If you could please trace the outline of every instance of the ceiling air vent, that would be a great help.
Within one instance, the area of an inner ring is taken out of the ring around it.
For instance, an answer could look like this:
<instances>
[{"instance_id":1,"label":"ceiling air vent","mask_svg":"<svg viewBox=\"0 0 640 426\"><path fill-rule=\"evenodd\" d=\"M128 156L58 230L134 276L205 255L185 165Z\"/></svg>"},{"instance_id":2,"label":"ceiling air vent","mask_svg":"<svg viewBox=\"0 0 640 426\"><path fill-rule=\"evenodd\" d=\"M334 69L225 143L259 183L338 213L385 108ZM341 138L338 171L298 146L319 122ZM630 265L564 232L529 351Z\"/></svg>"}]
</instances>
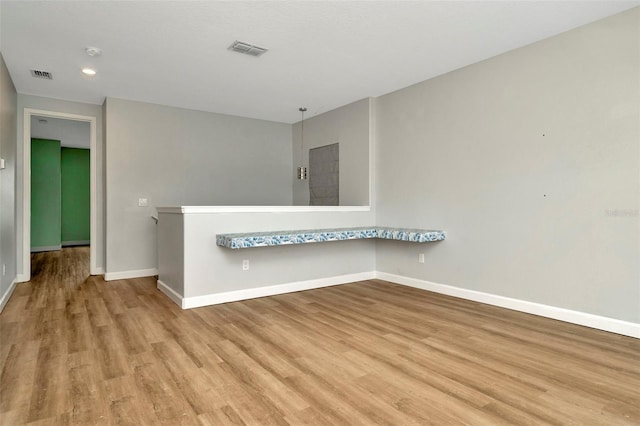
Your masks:
<instances>
[{"instance_id":1,"label":"ceiling air vent","mask_svg":"<svg viewBox=\"0 0 640 426\"><path fill-rule=\"evenodd\" d=\"M53 78L52 73L47 71L37 70L31 70L31 75L35 78L39 78L52 80Z\"/></svg>"},{"instance_id":2,"label":"ceiling air vent","mask_svg":"<svg viewBox=\"0 0 640 426\"><path fill-rule=\"evenodd\" d=\"M229 50L253 56L259 56L265 53L268 49L243 42L235 40L229 48Z\"/></svg>"}]
</instances>

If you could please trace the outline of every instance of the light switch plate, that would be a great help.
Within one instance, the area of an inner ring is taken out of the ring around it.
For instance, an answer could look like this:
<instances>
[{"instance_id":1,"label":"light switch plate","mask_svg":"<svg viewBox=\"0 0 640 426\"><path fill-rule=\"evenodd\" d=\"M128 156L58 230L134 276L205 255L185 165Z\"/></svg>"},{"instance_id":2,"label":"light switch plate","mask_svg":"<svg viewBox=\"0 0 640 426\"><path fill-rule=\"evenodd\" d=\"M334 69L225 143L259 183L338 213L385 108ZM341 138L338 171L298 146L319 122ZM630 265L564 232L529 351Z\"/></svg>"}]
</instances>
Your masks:
<instances>
[{"instance_id":1,"label":"light switch plate","mask_svg":"<svg viewBox=\"0 0 640 426\"><path fill-rule=\"evenodd\" d=\"M5 169L5 159L0 158L0 169Z\"/></svg>"},{"instance_id":2,"label":"light switch plate","mask_svg":"<svg viewBox=\"0 0 640 426\"><path fill-rule=\"evenodd\" d=\"M138 201L138 206L141 207L147 207L148 205L148 199L146 198L139 198Z\"/></svg>"}]
</instances>

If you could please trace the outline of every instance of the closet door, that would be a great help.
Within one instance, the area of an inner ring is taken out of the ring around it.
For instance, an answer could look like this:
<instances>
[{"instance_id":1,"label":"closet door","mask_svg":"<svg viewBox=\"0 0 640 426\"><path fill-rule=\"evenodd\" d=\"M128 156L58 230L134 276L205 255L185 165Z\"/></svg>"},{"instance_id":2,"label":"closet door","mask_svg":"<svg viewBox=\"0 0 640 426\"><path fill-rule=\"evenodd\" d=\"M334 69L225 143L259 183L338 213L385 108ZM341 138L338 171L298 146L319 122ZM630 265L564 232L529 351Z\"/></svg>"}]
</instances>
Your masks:
<instances>
[{"instance_id":1,"label":"closet door","mask_svg":"<svg viewBox=\"0 0 640 426\"><path fill-rule=\"evenodd\" d=\"M60 140L35 139L31 140L31 252L59 250L61 246L61 153Z\"/></svg>"}]
</instances>

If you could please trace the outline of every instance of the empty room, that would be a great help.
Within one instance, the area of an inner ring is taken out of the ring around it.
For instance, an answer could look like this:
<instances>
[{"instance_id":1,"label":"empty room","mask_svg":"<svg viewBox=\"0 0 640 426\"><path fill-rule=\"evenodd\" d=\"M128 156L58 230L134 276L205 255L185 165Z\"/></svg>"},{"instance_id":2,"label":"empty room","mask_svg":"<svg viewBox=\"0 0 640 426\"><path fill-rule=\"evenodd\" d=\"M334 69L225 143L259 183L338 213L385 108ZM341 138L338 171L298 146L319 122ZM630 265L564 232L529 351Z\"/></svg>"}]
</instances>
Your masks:
<instances>
[{"instance_id":1,"label":"empty room","mask_svg":"<svg viewBox=\"0 0 640 426\"><path fill-rule=\"evenodd\" d=\"M640 425L640 1L31 1L1 0L0 15L0 425L615 425Z\"/></svg>"}]
</instances>

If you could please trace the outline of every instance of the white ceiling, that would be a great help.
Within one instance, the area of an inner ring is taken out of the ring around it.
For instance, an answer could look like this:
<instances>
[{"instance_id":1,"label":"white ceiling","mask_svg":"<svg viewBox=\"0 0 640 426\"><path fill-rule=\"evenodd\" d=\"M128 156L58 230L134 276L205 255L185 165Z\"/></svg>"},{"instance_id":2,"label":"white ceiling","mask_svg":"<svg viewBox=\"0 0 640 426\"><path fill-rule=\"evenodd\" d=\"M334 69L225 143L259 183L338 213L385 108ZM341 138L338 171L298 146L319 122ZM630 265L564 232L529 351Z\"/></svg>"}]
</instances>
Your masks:
<instances>
[{"instance_id":1,"label":"white ceiling","mask_svg":"<svg viewBox=\"0 0 640 426\"><path fill-rule=\"evenodd\" d=\"M16 88L21 93L98 104L107 96L289 123L299 121L298 107L307 106L309 117L369 96L378 96L548 37L639 5L640 1L469 1L465 2L403 1L50 1L39 2L3 0L0 4L0 47ZM236 39L268 48L269 52L258 58L232 52L226 49ZM32 78L29 69L52 71L54 79L50 81ZM84 53L87 46L98 46L104 51L102 56L93 59ZM86 65L96 68L99 74L92 78L83 76L79 70Z\"/></svg>"}]
</instances>

